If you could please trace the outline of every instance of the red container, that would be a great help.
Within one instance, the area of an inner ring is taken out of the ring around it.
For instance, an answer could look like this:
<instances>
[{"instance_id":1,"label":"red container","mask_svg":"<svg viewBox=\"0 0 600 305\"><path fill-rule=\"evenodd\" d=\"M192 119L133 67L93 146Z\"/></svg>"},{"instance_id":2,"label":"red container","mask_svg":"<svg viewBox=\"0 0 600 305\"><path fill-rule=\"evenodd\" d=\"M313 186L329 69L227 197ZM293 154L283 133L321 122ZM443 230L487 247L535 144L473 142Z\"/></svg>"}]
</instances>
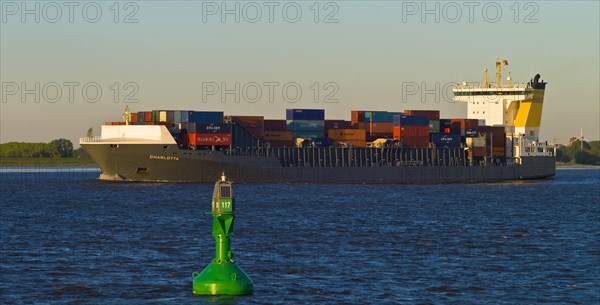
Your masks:
<instances>
[{"instance_id":1,"label":"red container","mask_svg":"<svg viewBox=\"0 0 600 305\"><path fill-rule=\"evenodd\" d=\"M358 111L354 110L356 111L351 111L351 121L352 125L365 122L365 111Z\"/></svg>"},{"instance_id":2,"label":"red container","mask_svg":"<svg viewBox=\"0 0 600 305\"><path fill-rule=\"evenodd\" d=\"M130 122L137 122L138 120L138 113L134 113L136 112L130 114Z\"/></svg>"},{"instance_id":3,"label":"red container","mask_svg":"<svg viewBox=\"0 0 600 305\"><path fill-rule=\"evenodd\" d=\"M348 129L351 127L351 123L350 121L340 120L325 120L324 122L325 130L334 129Z\"/></svg>"},{"instance_id":4,"label":"red container","mask_svg":"<svg viewBox=\"0 0 600 305\"><path fill-rule=\"evenodd\" d=\"M152 112L144 112L144 121L148 122L152 122Z\"/></svg>"},{"instance_id":5,"label":"red container","mask_svg":"<svg viewBox=\"0 0 600 305\"><path fill-rule=\"evenodd\" d=\"M264 117L262 116L232 116L232 121L236 122L237 123L241 126L245 128L258 128L262 129L264 126Z\"/></svg>"},{"instance_id":6,"label":"red container","mask_svg":"<svg viewBox=\"0 0 600 305\"><path fill-rule=\"evenodd\" d=\"M208 134L204 134L196 133L194 139L195 137L195 145L205 145L226 146L231 145L231 134L218 134L214 133Z\"/></svg>"},{"instance_id":7,"label":"red container","mask_svg":"<svg viewBox=\"0 0 600 305\"><path fill-rule=\"evenodd\" d=\"M505 147L506 138L504 126L479 126L478 131L486 136L486 145L496 147Z\"/></svg>"},{"instance_id":8,"label":"red container","mask_svg":"<svg viewBox=\"0 0 600 305\"><path fill-rule=\"evenodd\" d=\"M395 139L400 139L406 137L424 137L429 138L429 127L427 126L394 126L393 133L394 140Z\"/></svg>"},{"instance_id":9,"label":"red container","mask_svg":"<svg viewBox=\"0 0 600 305\"><path fill-rule=\"evenodd\" d=\"M486 148L484 147L473 147L471 152L472 156L477 157L484 157L486 154Z\"/></svg>"},{"instance_id":10,"label":"red container","mask_svg":"<svg viewBox=\"0 0 600 305\"><path fill-rule=\"evenodd\" d=\"M438 110L406 110L405 109L404 114L410 116L427 116L430 121L435 120L439 120L440 118L440 111Z\"/></svg>"},{"instance_id":11,"label":"red container","mask_svg":"<svg viewBox=\"0 0 600 305\"><path fill-rule=\"evenodd\" d=\"M264 126L264 130L267 131L287 131L287 129L286 120L276 120L271 119L267 120L264 120L263 124Z\"/></svg>"}]
</instances>

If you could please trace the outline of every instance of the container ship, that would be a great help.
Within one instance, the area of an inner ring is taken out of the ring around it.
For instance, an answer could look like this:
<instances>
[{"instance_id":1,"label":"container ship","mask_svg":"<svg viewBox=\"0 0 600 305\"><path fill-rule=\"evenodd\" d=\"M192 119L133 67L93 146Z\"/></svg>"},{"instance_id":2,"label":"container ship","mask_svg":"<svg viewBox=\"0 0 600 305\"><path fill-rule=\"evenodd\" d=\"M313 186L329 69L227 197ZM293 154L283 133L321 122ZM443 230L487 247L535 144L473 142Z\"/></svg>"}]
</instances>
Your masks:
<instances>
[{"instance_id":1,"label":"container ship","mask_svg":"<svg viewBox=\"0 0 600 305\"><path fill-rule=\"evenodd\" d=\"M501 82L502 67L509 63L505 60L496 60L496 83L489 83L486 68L483 83L462 83L453 87L454 101L467 103L467 118L442 118L437 110L370 111L356 110L350 112L350 120L327 120L323 109L287 109L284 119L266 119L262 116L238 116L216 111L162 110L131 112L126 108L123 122L107 122L101 126L101 136L80 138L80 144L101 168L100 180L115 181L182 182L213 183L223 172L236 182L247 183L299 182L304 183L441 183L486 182L511 180L542 179L555 175L555 146L538 140L546 83L537 75L527 83L512 83L509 72L506 85Z\"/></svg>"}]
</instances>

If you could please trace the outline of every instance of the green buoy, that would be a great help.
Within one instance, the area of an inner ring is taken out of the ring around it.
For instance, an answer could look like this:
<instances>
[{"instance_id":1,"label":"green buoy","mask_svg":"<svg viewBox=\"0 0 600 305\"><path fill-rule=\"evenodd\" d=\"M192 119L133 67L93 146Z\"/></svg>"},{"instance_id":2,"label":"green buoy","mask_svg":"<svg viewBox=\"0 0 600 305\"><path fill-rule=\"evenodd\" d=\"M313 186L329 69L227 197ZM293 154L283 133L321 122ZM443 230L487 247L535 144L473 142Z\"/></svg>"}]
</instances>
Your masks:
<instances>
[{"instance_id":1,"label":"green buoy","mask_svg":"<svg viewBox=\"0 0 600 305\"><path fill-rule=\"evenodd\" d=\"M232 182L227 180L223 173L221 179L215 183L212 202L212 208L211 213L213 217L213 224L212 235L216 241L215 257L212 261L201 273L195 272L192 274L193 278L193 293L197 295L245 295L253 293L253 282L250 278L233 260L233 254L230 249L230 245L233 232L235 201L233 197L232 186Z\"/></svg>"}]
</instances>

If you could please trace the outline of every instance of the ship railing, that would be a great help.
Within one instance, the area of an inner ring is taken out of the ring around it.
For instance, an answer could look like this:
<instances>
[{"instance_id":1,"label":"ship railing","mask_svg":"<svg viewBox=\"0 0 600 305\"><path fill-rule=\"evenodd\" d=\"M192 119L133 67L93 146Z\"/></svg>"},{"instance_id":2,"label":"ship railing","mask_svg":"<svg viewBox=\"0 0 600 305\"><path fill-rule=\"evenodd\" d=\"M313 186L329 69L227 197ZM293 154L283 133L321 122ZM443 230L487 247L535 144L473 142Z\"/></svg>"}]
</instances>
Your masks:
<instances>
[{"instance_id":1,"label":"ship railing","mask_svg":"<svg viewBox=\"0 0 600 305\"><path fill-rule=\"evenodd\" d=\"M365 148L307 147L303 148L295 147L273 147L263 148L236 148L226 151L227 155L241 156L271 157L279 161L282 166L287 167L380 167L423 166L513 166L517 164L496 159L491 159L473 162L467 156L464 148L399 148L395 147L373 148Z\"/></svg>"},{"instance_id":2,"label":"ship railing","mask_svg":"<svg viewBox=\"0 0 600 305\"><path fill-rule=\"evenodd\" d=\"M101 142L101 137L99 136L93 136L91 137L84 137L80 138L79 142L82 143L99 142Z\"/></svg>"},{"instance_id":3,"label":"ship railing","mask_svg":"<svg viewBox=\"0 0 600 305\"><path fill-rule=\"evenodd\" d=\"M465 84L457 84L453 86L453 89L467 89L471 90L480 89L515 89L517 90L522 89L526 89L532 87L527 83L513 83L511 87L509 87L506 85L498 86L495 84L488 84L487 88L480 83L467 83Z\"/></svg>"}]
</instances>

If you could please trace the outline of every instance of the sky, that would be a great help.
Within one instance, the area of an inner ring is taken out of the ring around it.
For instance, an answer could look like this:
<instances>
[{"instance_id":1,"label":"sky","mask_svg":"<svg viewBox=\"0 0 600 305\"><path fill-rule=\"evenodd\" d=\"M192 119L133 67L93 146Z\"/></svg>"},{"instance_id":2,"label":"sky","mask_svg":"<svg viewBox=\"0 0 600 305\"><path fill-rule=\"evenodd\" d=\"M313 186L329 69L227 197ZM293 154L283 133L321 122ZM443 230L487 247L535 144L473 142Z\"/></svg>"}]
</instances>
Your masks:
<instances>
[{"instance_id":1,"label":"sky","mask_svg":"<svg viewBox=\"0 0 600 305\"><path fill-rule=\"evenodd\" d=\"M217 110L234 115L263 115L267 118L284 118L286 108L323 108L330 119L350 119L350 110L372 110L439 109L445 118L466 117L466 105L452 101L451 87L454 83L482 81L484 67L490 68L490 80L495 79L494 62L496 58L507 59L509 63L502 73L511 72L513 82L527 82L538 72L547 83L541 129L541 139L564 144L583 129L584 137L591 140L600 140L600 9L598 1L468 1L464 2L422 1L140 1L125 2L105 1L10 1L0 0L0 142L47 142L59 138L67 138L77 145L91 126L97 135L104 121L121 121L125 105L132 111L165 110Z\"/></svg>"}]
</instances>

